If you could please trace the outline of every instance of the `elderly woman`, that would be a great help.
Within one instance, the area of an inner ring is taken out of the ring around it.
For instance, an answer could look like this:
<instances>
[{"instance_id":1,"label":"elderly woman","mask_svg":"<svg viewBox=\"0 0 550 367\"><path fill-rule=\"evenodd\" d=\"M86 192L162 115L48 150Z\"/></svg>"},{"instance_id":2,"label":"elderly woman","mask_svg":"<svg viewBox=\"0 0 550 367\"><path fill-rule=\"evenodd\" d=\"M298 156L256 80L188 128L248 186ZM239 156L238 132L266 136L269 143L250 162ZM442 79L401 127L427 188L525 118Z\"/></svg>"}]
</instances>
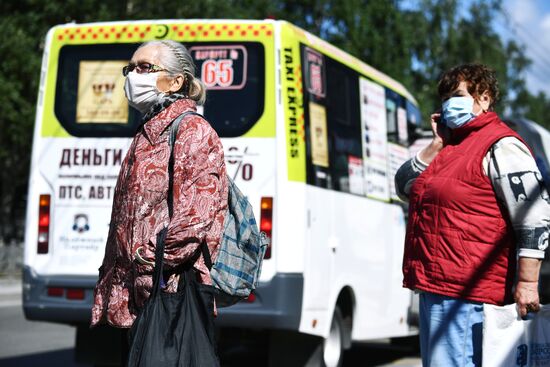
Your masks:
<instances>
[{"instance_id":1,"label":"elderly woman","mask_svg":"<svg viewBox=\"0 0 550 367\"><path fill-rule=\"evenodd\" d=\"M130 105L142 112L144 122L136 134L122 165L115 191L110 227L103 263L100 268L91 321L92 326L104 323L120 328L130 328L151 292L156 236L164 227L168 228L165 243L165 292L176 292L180 268L193 262L200 283L211 284L209 271L200 252L200 244L206 242L212 261L216 261L227 203L227 184L223 150L219 137L206 120L196 115L187 115L181 124L174 144L173 215L170 219L167 205L169 146L169 127L173 120L187 111L196 111L196 105L205 101L205 87L195 76L195 66L189 53L183 45L173 41L153 41L140 46L123 72L126 77L125 91Z\"/></svg>"},{"instance_id":2,"label":"elderly woman","mask_svg":"<svg viewBox=\"0 0 550 367\"><path fill-rule=\"evenodd\" d=\"M403 266L404 286L420 292L420 337L423 366L481 366L483 303L501 305L515 301L522 316L539 310L538 278L544 251L547 247L550 221L550 203L541 181L541 176L529 149L518 135L506 126L492 110L498 95L497 82L493 71L480 64L466 64L454 68L443 74L437 89L443 102L441 112L432 115L433 142L399 169L395 177L397 190L402 198L410 201L407 233Z\"/></svg>"}]
</instances>

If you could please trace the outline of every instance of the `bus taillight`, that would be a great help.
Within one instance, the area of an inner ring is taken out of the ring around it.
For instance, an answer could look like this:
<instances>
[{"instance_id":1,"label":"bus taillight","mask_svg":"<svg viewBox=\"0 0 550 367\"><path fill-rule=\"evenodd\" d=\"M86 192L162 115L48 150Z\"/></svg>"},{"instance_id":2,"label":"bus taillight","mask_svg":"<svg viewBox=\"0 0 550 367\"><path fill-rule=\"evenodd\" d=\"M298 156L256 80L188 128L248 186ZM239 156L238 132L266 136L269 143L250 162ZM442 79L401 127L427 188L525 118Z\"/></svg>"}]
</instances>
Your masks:
<instances>
[{"instance_id":1,"label":"bus taillight","mask_svg":"<svg viewBox=\"0 0 550 367\"><path fill-rule=\"evenodd\" d=\"M49 239L50 217L50 195L40 195L39 204L38 232L37 251L38 254L44 254L48 253L49 249Z\"/></svg>"},{"instance_id":2,"label":"bus taillight","mask_svg":"<svg viewBox=\"0 0 550 367\"><path fill-rule=\"evenodd\" d=\"M271 259L272 229L272 217L273 197L262 197L261 200L260 226L260 231L263 231L269 239L269 244L264 257L266 259Z\"/></svg>"}]
</instances>

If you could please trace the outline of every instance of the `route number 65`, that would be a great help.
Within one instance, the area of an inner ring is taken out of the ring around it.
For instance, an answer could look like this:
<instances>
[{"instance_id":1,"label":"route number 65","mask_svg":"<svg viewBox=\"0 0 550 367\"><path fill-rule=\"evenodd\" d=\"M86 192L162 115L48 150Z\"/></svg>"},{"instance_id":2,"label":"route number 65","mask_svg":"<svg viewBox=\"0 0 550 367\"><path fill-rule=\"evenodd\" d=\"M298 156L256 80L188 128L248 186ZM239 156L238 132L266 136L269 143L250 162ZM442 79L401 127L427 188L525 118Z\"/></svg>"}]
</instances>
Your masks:
<instances>
[{"instance_id":1,"label":"route number 65","mask_svg":"<svg viewBox=\"0 0 550 367\"><path fill-rule=\"evenodd\" d=\"M222 59L216 60L210 59L204 61L202 65L202 80L207 87L213 87L217 86L224 87L228 87L232 85L234 79L233 60L229 59Z\"/></svg>"}]
</instances>

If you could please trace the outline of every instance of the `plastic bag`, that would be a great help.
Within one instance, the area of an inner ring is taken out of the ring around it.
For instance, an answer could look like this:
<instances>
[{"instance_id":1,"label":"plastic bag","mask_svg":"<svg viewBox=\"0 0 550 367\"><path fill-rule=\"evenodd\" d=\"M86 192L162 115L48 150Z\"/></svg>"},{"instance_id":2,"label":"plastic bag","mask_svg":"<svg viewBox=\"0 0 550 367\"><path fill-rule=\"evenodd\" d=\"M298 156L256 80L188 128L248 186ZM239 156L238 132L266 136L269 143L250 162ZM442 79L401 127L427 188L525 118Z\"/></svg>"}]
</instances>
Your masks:
<instances>
[{"instance_id":1,"label":"plastic bag","mask_svg":"<svg viewBox=\"0 0 550 367\"><path fill-rule=\"evenodd\" d=\"M526 319L520 319L516 304L507 305L502 307L485 304L484 309L483 342L483 367L539 367L550 366L550 305L542 306L538 313L529 313Z\"/></svg>"}]
</instances>

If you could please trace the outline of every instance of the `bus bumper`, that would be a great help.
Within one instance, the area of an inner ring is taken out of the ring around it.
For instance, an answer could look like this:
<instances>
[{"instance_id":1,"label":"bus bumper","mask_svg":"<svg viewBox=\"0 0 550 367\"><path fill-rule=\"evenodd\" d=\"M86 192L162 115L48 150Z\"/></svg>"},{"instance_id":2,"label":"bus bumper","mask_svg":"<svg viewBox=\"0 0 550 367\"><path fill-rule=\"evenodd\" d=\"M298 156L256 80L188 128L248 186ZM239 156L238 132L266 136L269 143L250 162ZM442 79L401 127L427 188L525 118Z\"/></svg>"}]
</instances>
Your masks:
<instances>
[{"instance_id":1,"label":"bus bumper","mask_svg":"<svg viewBox=\"0 0 550 367\"><path fill-rule=\"evenodd\" d=\"M68 324L85 323L89 323L91 319L91 309L93 302L93 290L97 281L97 276L42 276L33 272L32 269L26 266L23 270L23 308L25 317L29 320L55 322ZM84 299L67 299L66 294L67 289L84 289ZM65 290L62 296L54 296L48 295L48 288L61 288Z\"/></svg>"},{"instance_id":2,"label":"bus bumper","mask_svg":"<svg viewBox=\"0 0 550 367\"><path fill-rule=\"evenodd\" d=\"M303 291L303 274L278 273L269 282L261 282L254 292L255 298L254 302L243 301L230 307L218 309L216 324L221 327L232 327L258 329L298 330L300 322ZM41 276L33 272L28 266L23 269L23 306L25 317L29 320L54 322L72 324L89 323L91 319L91 309L93 302L93 290L97 281L97 277L73 276ZM48 288L79 289L84 289L84 300L70 300L63 296L48 296Z\"/></svg>"},{"instance_id":3,"label":"bus bumper","mask_svg":"<svg viewBox=\"0 0 550 367\"><path fill-rule=\"evenodd\" d=\"M254 292L255 299L254 302L243 301L230 307L218 309L218 316L216 320L216 325L222 327L231 327L257 329L267 329L298 330L300 325L303 291L303 275L290 273L278 273L268 282L261 282Z\"/></svg>"}]
</instances>

